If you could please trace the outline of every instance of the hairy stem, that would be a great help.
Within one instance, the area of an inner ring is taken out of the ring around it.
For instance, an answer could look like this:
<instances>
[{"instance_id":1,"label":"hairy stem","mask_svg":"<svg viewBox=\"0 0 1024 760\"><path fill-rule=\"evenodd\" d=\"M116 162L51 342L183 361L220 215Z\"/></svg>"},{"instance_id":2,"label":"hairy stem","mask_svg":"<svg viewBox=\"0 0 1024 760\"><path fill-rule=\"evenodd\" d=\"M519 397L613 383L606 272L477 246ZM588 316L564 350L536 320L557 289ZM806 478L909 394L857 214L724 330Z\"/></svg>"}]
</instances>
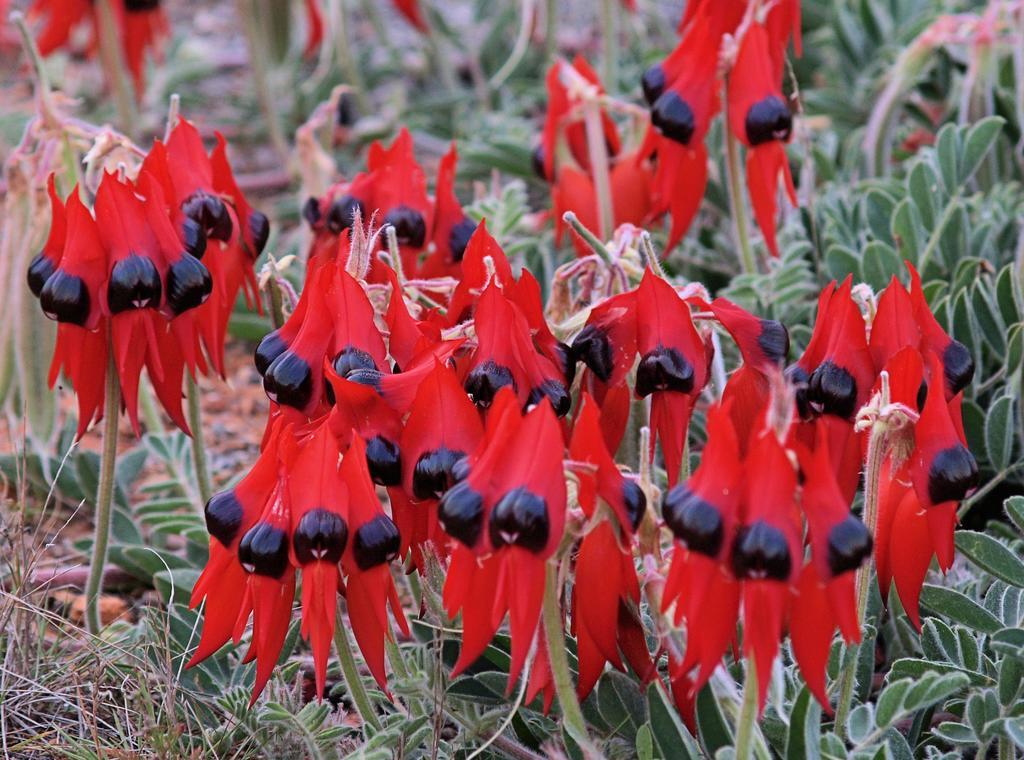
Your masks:
<instances>
[{"instance_id":1,"label":"hairy stem","mask_svg":"<svg viewBox=\"0 0 1024 760\"><path fill-rule=\"evenodd\" d=\"M588 747L590 743L584 719L576 693L566 653L562 620L559 603L560 587L557 561L552 560L547 563L543 609L543 622L545 638L547 642L550 666L566 730L581 748Z\"/></svg>"},{"instance_id":2,"label":"hairy stem","mask_svg":"<svg viewBox=\"0 0 1024 760\"><path fill-rule=\"evenodd\" d=\"M748 659L741 708L737 721L736 731L735 756L736 760L747 760L752 757L753 749L754 726L757 720L758 706L758 687L756 667L752 659Z\"/></svg>"},{"instance_id":3,"label":"hairy stem","mask_svg":"<svg viewBox=\"0 0 1024 760\"><path fill-rule=\"evenodd\" d=\"M876 424L871 430L868 441L868 448L866 457L864 522L871 536L875 535L878 513L881 472L888 449L887 440L887 432L884 426ZM839 690L835 718L835 730L841 737L845 737L846 720L852 707L853 694L855 687L859 644L850 644L847 664L839 676ZM856 609L858 624L863 628L870 589L872 566L869 562L857 571L856 594Z\"/></svg>"},{"instance_id":4,"label":"hairy stem","mask_svg":"<svg viewBox=\"0 0 1024 760\"><path fill-rule=\"evenodd\" d=\"M601 238L606 241L611 239L615 223L610 178L609 161L599 102L596 98L587 98L583 108L590 166L596 194L599 231Z\"/></svg>"},{"instance_id":5,"label":"hairy stem","mask_svg":"<svg viewBox=\"0 0 1024 760\"><path fill-rule=\"evenodd\" d=\"M374 710L367 691L358 671L347 631L347 623L339 609L337 613L334 637L334 641L343 675L354 705L363 722L378 730L382 727Z\"/></svg>"},{"instance_id":6,"label":"hairy stem","mask_svg":"<svg viewBox=\"0 0 1024 760\"><path fill-rule=\"evenodd\" d=\"M737 139L729 128L727 124L723 124L723 130L725 135L726 149L726 164L728 192L731 215L734 223L741 264L744 273L756 273L757 269L749 237L749 229L742 188L741 172ZM727 102L727 92L723 92L723 102Z\"/></svg>"},{"instance_id":7,"label":"hairy stem","mask_svg":"<svg viewBox=\"0 0 1024 760\"><path fill-rule=\"evenodd\" d=\"M602 66L602 76L604 85L609 92L616 92L618 88L618 5L621 0L602 0L600 5L603 49Z\"/></svg>"},{"instance_id":8,"label":"hairy stem","mask_svg":"<svg viewBox=\"0 0 1024 760\"><path fill-rule=\"evenodd\" d=\"M194 468L201 501L205 505L213 495L203 434L201 405L200 404L201 394L198 384L191 373L187 373L186 384L186 390L188 410L188 422L191 433L191 445Z\"/></svg>"},{"instance_id":9,"label":"hairy stem","mask_svg":"<svg viewBox=\"0 0 1024 760\"><path fill-rule=\"evenodd\" d=\"M108 327L108 356L105 385L103 446L96 502L95 529L89 572L85 592L86 599L85 616L86 627L90 633L98 634L101 628L99 605L105 563L107 558L111 520L117 452L118 423L121 401L120 385L113 351L110 344Z\"/></svg>"},{"instance_id":10,"label":"hairy stem","mask_svg":"<svg viewBox=\"0 0 1024 760\"><path fill-rule=\"evenodd\" d=\"M135 130L136 121L135 114L135 103L128 78L119 42L122 34L118 28L111 0L100 0L96 3L98 30L99 52L102 65L110 87L112 88L120 127L127 134L131 135Z\"/></svg>"}]
</instances>

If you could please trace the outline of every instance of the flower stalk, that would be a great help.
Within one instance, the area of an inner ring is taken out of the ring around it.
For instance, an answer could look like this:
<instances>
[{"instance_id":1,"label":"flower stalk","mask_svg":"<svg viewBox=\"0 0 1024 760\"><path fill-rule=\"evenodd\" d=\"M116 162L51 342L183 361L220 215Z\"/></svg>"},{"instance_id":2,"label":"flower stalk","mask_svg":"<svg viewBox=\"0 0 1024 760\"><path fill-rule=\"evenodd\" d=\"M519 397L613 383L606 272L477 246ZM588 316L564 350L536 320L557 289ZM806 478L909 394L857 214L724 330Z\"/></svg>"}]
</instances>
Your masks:
<instances>
[{"instance_id":1,"label":"flower stalk","mask_svg":"<svg viewBox=\"0 0 1024 760\"><path fill-rule=\"evenodd\" d=\"M748 658L740 713L737 720L735 751L734 757L738 760L747 760L753 756L753 748L754 726L756 722L758 713L758 687L756 667L752 659Z\"/></svg>"},{"instance_id":2,"label":"flower stalk","mask_svg":"<svg viewBox=\"0 0 1024 760\"><path fill-rule=\"evenodd\" d=\"M731 214L735 228L737 242L740 253L740 261L743 273L756 273L757 268L750 241L749 228L743 194L738 142L728 125L723 125L726 147L726 165L728 194ZM723 94L723 102L728 102L727 85Z\"/></svg>"},{"instance_id":3,"label":"flower stalk","mask_svg":"<svg viewBox=\"0 0 1024 760\"><path fill-rule=\"evenodd\" d=\"M589 747L590 742L570 670L564 642L564 635L559 600L560 595L559 566L557 559L547 562L542 614L545 639L549 649L549 661L557 695L561 709L566 730L571 738L582 748Z\"/></svg>"},{"instance_id":4,"label":"flower stalk","mask_svg":"<svg viewBox=\"0 0 1024 760\"><path fill-rule=\"evenodd\" d=\"M126 74L126 69L119 43L121 34L118 29L111 0L98 0L96 5L98 30L99 54L109 84L112 88L120 127L127 133L131 133L132 128L136 124L134 98Z\"/></svg>"},{"instance_id":5,"label":"flower stalk","mask_svg":"<svg viewBox=\"0 0 1024 760\"><path fill-rule=\"evenodd\" d=\"M118 374L108 327L108 358L105 383L104 406L105 417L99 482L97 491L94 536L89 572L85 592L86 599L85 620L87 630L95 635L101 631L102 623L99 608L99 598L102 591L103 576L108 550L116 466L118 424L121 396Z\"/></svg>"},{"instance_id":6,"label":"flower stalk","mask_svg":"<svg viewBox=\"0 0 1024 760\"><path fill-rule=\"evenodd\" d=\"M201 404L201 393L197 381L190 372L186 377L186 388L188 415L188 422L191 433L191 447L196 479L200 497L203 504L207 503L213 495L203 432Z\"/></svg>"},{"instance_id":7,"label":"flower stalk","mask_svg":"<svg viewBox=\"0 0 1024 760\"><path fill-rule=\"evenodd\" d=\"M344 678L354 705L364 723L378 731L381 726L358 670L347 631L347 623L339 609L337 613L334 634L334 642L342 672Z\"/></svg>"}]
</instances>

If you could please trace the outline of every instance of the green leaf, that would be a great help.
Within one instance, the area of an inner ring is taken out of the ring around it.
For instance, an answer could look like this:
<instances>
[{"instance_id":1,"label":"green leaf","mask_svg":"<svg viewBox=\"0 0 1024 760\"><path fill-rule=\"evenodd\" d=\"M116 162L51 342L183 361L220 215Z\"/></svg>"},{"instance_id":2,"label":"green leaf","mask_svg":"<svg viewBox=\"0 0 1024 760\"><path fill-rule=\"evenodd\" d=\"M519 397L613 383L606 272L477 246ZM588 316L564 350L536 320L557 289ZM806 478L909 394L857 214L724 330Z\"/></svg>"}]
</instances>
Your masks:
<instances>
[{"instance_id":1,"label":"green leaf","mask_svg":"<svg viewBox=\"0 0 1024 760\"><path fill-rule=\"evenodd\" d=\"M1024 629L1015 627L1011 628L1005 628L993 634L990 640L990 645L994 651L1007 656L1007 658L1016 658L1020 660L1024 660Z\"/></svg>"},{"instance_id":2,"label":"green leaf","mask_svg":"<svg viewBox=\"0 0 1024 760\"><path fill-rule=\"evenodd\" d=\"M653 749L652 734L651 729L649 724L645 724L638 729L635 743L637 760L653 760L654 756Z\"/></svg>"},{"instance_id":3,"label":"green leaf","mask_svg":"<svg viewBox=\"0 0 1024 760\"><path fill-rule=\"evenodd\" d=\"M994 576L1014 586L1024 588L1024 562L1016 554L994 538L984 533L964 530L956 532L955 539L956 547L967 556L974 564Z\"/></svg>"},{"instance_id":4,"label":"green leaf","mask_svg":"<svg viewBox=\"0 0 1024 760\"><path fill-rule=\"evenodd\" d=\"M996 617L965 595L952 589L925 583L922 589L920 600L922 605L933 611L965 625L974 630L986 633L993 633L1003 627Z\"/></svg>"},{"instance_id":5,"label":"green leaf","mask_svg":"<svg viewBox=\"0 0 1024 760\"><path fill-rule=\"evenodd\" d=\"M677 709L668 700L658 681L647 688L647 704L650 730L660 758L697 758L700 754L693 738L681 720Z\"/></svg>"},{"instance_id":6,"label":"green leaf","mask_svg":"<svg viewBox=\"0 0 1024 760\"><path fill-rule=\"evenodd\" d=\"M1013 375L1024 363L1024 324L1016 323L1010 329L1007 338L1006 361L1006 375Z\"/></svg>"},{"instance_id":7,"label":"green leaf","mask_svg":"<svg viewBox=\"0 0 1024 760\"><path fill-rule=\"evenodd\" d=\"M1021 315L1016 296L1014 282L1014 265L1006 265L999 273L997 277L995 287L996 301L1005 324L1011 325L1020 321Z\"/></svg>"},{"instance_id":8,"label":"green leaf","mask_svg":"<svg viewBox=\"0 0 1024 760\"><path fill-rule=\"evenodd\" d=\"M959 169L959 179L961 183L968 181L980 165L995 142L1005 122L1003 118L998 116L990 116L980 120L969 129L963 142L963 147Z\"/></svg>"},{"instance_id":9,"label":"green leaf","mask_svg":"<svg viewBox=\"0 0 1024 760\"><path fill-rule=\"evenodd\" d=\"M644 721L644 711L642 699L634 682L622 673L613 671L606 674L600 682L597 691L597 702L600 713L605 722L617 733L630 737L635 737L636 731Z\"/></svg>"},{"instance_id":10,"label":"green leaf","mask_svg":"<svg viewBox=\"0 0 1024 760\"><path fill-rule=\"evenodd\" d=\"M873 706L869 703L859 705L851 711L847 721L847 735L854 744L858 744L868 737L875 727L874 710Z\"/></svg>"},{"instance_id":11,"label":"green leaf","mask_svg":"<svg viewBox=\"0 0 1024 760\"><path fill-rule=\"evenodd\" d=\"M911 679L901 679L886 686L879 696L876 705L876 721L879 727L886 727L892 724L900 715L903 708L904 699L913 684Z\"/></svg>"},{"instance_id":12,"label":"green leaf","mask_svg":"<svg viewBox=\"0 0 1024 760\"><path fill-rule=\"evenodd\" d=\"M908 198L904 198L897 206L892 218L892 236L898 248L901 257L916 263L923 246L923 242L926 236L917 206Z\"/></svg>"},{"instance_id":13,"label":"green leaf","mask_svg":"<svg viewBox=\"0 0 1024 760\"><path fill-rule=\"evenodd\" d=\"M821 711L820 706L807 687L803 687L794 703L790 717L790 723L787 738L785 756L786 760L817 760L820 756L820 744L819 740Z\"/></svg>"},{"instance_id":14,"label":"green leaf","mask_svg":"<svg viewBox=\"0 0 1024 760\"><path fill-rule=\"evenodd\" d=\"M856 253L847 247L839 245L832 245L825 254L825 264L830 275L835 279L840 281L850 274L854 275L855 280L860 280L860 264Z\"/></svg>"},{"instance_id":15,"label":"green leaf","mask_svg":"<svg viewBox=\"0 0 1024 760\"><path fill-rule=\"evenodd\" d=\"M936 141L936 148L935 153L942 179L948 193L952 194L958 188L959 182L957 167L958 163L959 144L956 126L952 124L947 124L939 131Z\"/></svg>"},{"instance_id":16,"label":"green leaf","mask_svg":"<svg viewBox=\"0 0 1024 760\"><path fill-rule=\"evenodd\" d=\"M698 694L696 702L696 721L701 742L707 755L713 757L721 747L731 747L733 743L733 737L712 690L710 684L706 684Z\"/></svg>"},{"instance_id":17,"label":"green leaf","mask_svg":"<svg viewBox=\"0 0 1024 760\"><path fill-rule=\"evenodd\" d=\"M985 435L986 449L989 460L997 471L1002 471L1010 464L1015 434L1014 413L1014 398L1010 396L1002 396L993 403L986 416L985 427Z\"/></svg>"},{"instance_id":18,"label":"green leaf","mask_svg":"<svg viewBox=\"0 0 1024 760\"><path fill-rule=\"evenodd\" d=\"M918 161L910 171L907 181L909 195L917 207L924 227L930 229L934 226L936 213L936 197L940 191L938 178L929 164L924 161Z\"/></svg>"},{"instance_id":19,"label":"green leaf","mask_svg":"<svg viewBox=\"0 0 1024 760\"><path fill-rule=\"evenodd\" d=\"M948 721L942 723L933 729L934 733L941 738L955 745L970 745L976 743L976 738L973 731L967 726L961 723Z\"/></svg>"},{"instance_id":20,"label":"green leaf","mask_svg":"<svg viewBox=\"0 0 1024 760\"><path fill-rule=\"evenodd\" d=\"M1022 534L1024 534L1024 496L1010 496L1005 500L1003 505L1008 517Z\"/></svg>"},{"instance_id":21,"label":"green leaf","mask_svg":"<svg viewBox=\"0 0 1024 760\"><path fill-rule=\"evenodd\" d=\"M973 314L980 330L981 336L997 355L1003 355L1006 351L1006 329L989 294L987 284L983 281L978 281L973 289L971 300L973 308Z\"/></svg>"},{"instance_id":22,"label":"green leaf","mask_svg":"<svg viewBox=\"0 0 1024 760\"><path fill-rule=\"evenodd\" d=\"M862 277L875 291L879 291L888 284L892 276L897 274L904 268L896 250L884 242L872 241L865 248L861 264Z\"/></svg>"}]
</instances>

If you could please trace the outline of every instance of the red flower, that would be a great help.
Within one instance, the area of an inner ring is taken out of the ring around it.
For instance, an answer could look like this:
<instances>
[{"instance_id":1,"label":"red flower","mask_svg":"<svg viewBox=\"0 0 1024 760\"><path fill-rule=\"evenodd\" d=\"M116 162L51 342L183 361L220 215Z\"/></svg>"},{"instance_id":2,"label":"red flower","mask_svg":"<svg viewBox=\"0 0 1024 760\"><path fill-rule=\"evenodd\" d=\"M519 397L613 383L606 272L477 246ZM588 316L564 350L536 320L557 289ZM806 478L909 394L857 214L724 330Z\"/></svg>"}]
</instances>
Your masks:
<instances>
[{"instance_id":1,"label":"red flower","mask_svg":"<svg viewBox=\"0 0 1024 760\"><path fill-rule=\"evenodd\" d=\"M56 211L59 204L51 183L51 207L55 209L54 221L47 244L48 260L55 266L39 290L40 305L45 315L58 322L57 339L49 375L49 386L53 388L61 370L69 378L78 399L79 418L77 436L81 436L92 422L103 415L104 378L109 348L105 324L102 320L101 293L107 270L107 257L94 219L81 200L77 185L66 201L66 237L62 232L60 216ZM64 247L58 258L55 250L58 243ZM34 267L37 275L46 274L40 270L41 265Z\"/></svg>"},{"instance_id":2,"label":"red flower","mask_svg":"<svg viewBox=\"0 0 1024 760\"><path fill-rule=\"evenodd\" d=\"M661 441L670 488L677 482L682 461L685 440L694 403L707 382L709 365L713 351L710 344L704 342L694 325L689 307L669 283L648 269L636 293L637 352L641 355L636 374L635 394L639 397L651 396L650 426L652 431L651 442L652 460L656 439Z\"/></svg>"},{"instance_id":3,"label":"red flower","mask_svg":"<svg viewBox=\"0 0 1024 760\"><path fill-rule=\"evenodd\" d=\"M437 502L458 480L459 469L467 456L476 451L483 435L483 429L478 412L466 394L453 370L438 363L420 385L401 435L402 469L402 486L410 499L392 503L393 515L403 537L402 555L412 548L414 563L422 570L421 545L430 540L439 551L445 551L437 519Z\"/></svg>"},{"instance_id":4,"label":"red flower","mask_svg":"<svg viewBox=\"0 0 1024 760\"><path fill-rule=\"evenodd\" d=\"M582 700L590 693L608 662L620 670L624 669L619 650L644 680L652 674L653 668L638 615L640 591L632 558L633 535L646 511L646 496L636 483L623 477L602 440L597 405L584 393L569 448L569 456L578 479L578 501L592 527L583 537L576 561L572 603L573 632L577 639L579 668L578 695ZM601 503L611 512L602 514Z\"/></svg>"},{"instance_id":5,"label":"red flower","mask_svg":"<svg viewBox=\"0 0 1024 760\"><path fill-rule=\"evenodd\" d=\"M461 610L464 630L461 653L452 673L460 673L481 655L507 612L510 616L512 648L509 687L516 682L537 630L544 588L545 562L557 548L564 531L566 501L562 432L549 403L542 401L525 416L521 416L520 403L511 390L503 389L496 395L488 418L485 438L480 448L468 458L468 475L442 497L438 512L443 529L460 543L453 551L444 591L444 607L453 618Z\"/></svg>"},{"instance_id":6,"label":"red flower","mask_svg":"<svg viewBox=\"0 0 1024 760\"><path fill-rule=\"evenodd\" d=\"M779 255L776 239L777 187L781 175L791 203L795 206L797 201L784 144L791 136L792 116L782 93L783 60L781 54L775 55L771 49L769 34L765 26L754 23L744 33L728 82L728 108L729 126L735 136L747 146L746 167L747 183L755 216L769 250L774 257Z\"/></svg>"}]
</instances>

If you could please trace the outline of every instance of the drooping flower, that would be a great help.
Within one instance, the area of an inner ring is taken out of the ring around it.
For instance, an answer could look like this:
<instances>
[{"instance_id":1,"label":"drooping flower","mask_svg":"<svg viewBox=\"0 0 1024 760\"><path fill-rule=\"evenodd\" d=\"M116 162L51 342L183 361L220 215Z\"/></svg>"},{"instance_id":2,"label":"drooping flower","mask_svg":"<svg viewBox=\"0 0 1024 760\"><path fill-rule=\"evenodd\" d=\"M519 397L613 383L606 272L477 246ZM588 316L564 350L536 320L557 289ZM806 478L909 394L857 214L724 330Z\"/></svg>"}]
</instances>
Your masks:
<instances>
[{"instance_id":1,"label":"drooping flower","mask_svg":"<svg viewBox=\"0 0 1024 760\"><path fill-rule=\"evenodd\" d=\"M583 700L594 687L607 662L622 671L624 657L641 679L647 679L653 669L639 617L640 590L632 557L633 536L646 510L646 496L637 483L624 478L604 444L601 434L598 409L592 398L584 394L574 426L568 453L578 479L577 499L592 528L583 535L576 561L572 611L573 632L576 637L580 676L577 686L578 697Z\"/></svg>"},{"instance_id":2,"label":"drooping flower","mask_svg":"<svg viewBox=\"0 0 1024 760\"><path fill-rule=\"evenodd\" d=\"M493 400L482 445L467 459L467 476L444 494L439 506L439 519L444 530L459 542L453 551L444 590L444 607L450 616L462 613L463 631L462 648L453 672L460 673L480 656L505 616L509 614L512 646L508 688L517 680L537 631L545 582L545 564L562 539L565 521L566 495L562 463L564 447L561 430L550 404L544 399L523 417L518 399L511 389L501 389Z\"/></svg>"}]
</instances>

